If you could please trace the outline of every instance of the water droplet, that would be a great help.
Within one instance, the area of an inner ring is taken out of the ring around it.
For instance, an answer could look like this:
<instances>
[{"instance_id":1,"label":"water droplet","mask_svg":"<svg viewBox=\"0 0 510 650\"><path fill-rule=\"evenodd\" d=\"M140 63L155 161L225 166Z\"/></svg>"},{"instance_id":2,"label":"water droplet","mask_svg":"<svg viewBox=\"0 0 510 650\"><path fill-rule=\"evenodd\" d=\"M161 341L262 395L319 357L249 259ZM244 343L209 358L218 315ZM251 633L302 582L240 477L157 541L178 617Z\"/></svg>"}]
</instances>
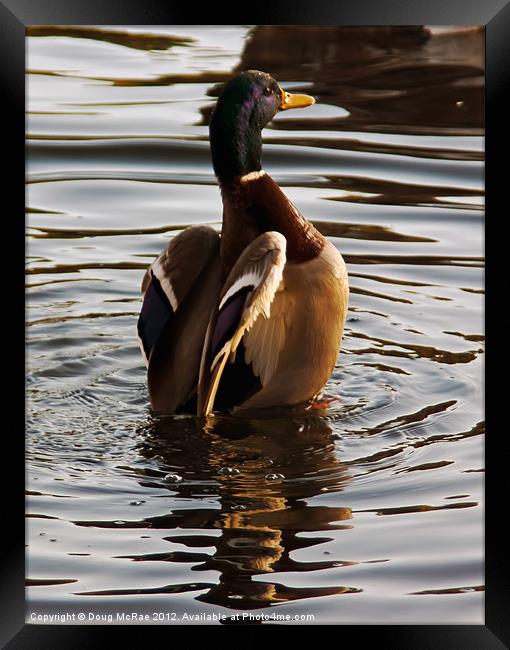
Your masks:
<instances>
[{"instance_id":1,"label":"water droplet","mask_svg":"<svg viewBox=\"0 0 510 650\"><path fill-rule=\"evenodd\" d=\"M464 106L464 101L457 101L456 104L457 108L458 106L459 108Z\"/></svg>"},{"instance_id":2,"label":"water droplet","mask_svg":"<svg viewBox=\"0 0 510 650\"><path fill-rule=\"evenodd\" d=\"M326 487L322 487L320 491L323 492L327 492L329 489Z\"/></svg>"},{"instance_id":3,"label":"water droplet","mask_svg":"<svg viewBox=\"0 0 510 650\"><path fill-rule=\"evenodd\" d=\"M232 511L244 511L248 508L244 505L240 504L236 505L233 505L231 508Z\"/></svg>"},{"instance_id":4,"label":"water droplet","mask_svg":"<svg viewBox=\"0 0 510 650\"><path fill-rule=\"evenodd\" d=\"M56 538L50 538L49 541L52 542L56 542L59 540Z\"/></svg>"},{"instance_id":5,"label":"water droplet","mask_svg":"<svg viewBox=\"0 0 510 650\"><path fill-rule=\"evenodd\" d=\"M44 532L40 532L39 534L40 536L44 536L47 534Z\"/></svg>"},{"instance_id":6,"label":"water droplet","mask_svg":"<svg viewBox=\"0 0 510 650\"><path fill-rule=\"evenodd\" d=\"M115 524L120 525L124 524L125 522L122 520L118 520L114 522Z\"/></svg>"},{"instance_id":7,"label":"water droplet","mask_svg":"<svg viewBox=\"0 0 510 650\"><path fill-rule=\"evenodd\" d=\"M301 433L305 430L305 426L303 424L298 427L298 432Z\"/></svg>"},{"instance_id":8,"label":"water droplet","mask_svg":"<svg viewBox=\"0 0 510 650\"><path fill-rule=\"evenodd\" d=\"M282 480L285 478L283 474L277 473L270 473L265 476L265 479L270 481L277 480Z\"/></svg>"},{"instance_id":9,"label":"water droplet","mask_svg":"<svg viewBox=\"0 0 510 650\"><path fill-rule=\"evenodd\" d=\"M331 438L334 440L340 440L342 436L341 435L341 434L335 432L331 434Z\"/></svg>"},{"instance_id":10,"label":"water droplet","mask_svg":"<svg viewBox=\"0 0 510 650\"><path fill-rule=\"evenodd\" d=\"M138 501L132 501L131 500L130 505L135 506L139 506L146 502L144 500L140 500Z\"/></svg>"},{"instance_id":11,"label":"water droplet","mask_svg":"<svg viewBox=\"0 0 510 650\"><path fill-rule=\"evenodd\" d=\"M168 482L174 483L178 483L182 481L183 480L182 476L179 475L175 473L169 473L164 476L164 480Z\"/></svg>"},{"instance_id":12,"label":"water droplet","mask_svg":"<svg viewBox=\"0 0 510 650\"><path fill-rule=\"evenodd\" d=\"M236 468L231 468L226 466L219 468L218 475L221 475L230 476L239 474L241 472Z\"/></svg>"}]
</instances>

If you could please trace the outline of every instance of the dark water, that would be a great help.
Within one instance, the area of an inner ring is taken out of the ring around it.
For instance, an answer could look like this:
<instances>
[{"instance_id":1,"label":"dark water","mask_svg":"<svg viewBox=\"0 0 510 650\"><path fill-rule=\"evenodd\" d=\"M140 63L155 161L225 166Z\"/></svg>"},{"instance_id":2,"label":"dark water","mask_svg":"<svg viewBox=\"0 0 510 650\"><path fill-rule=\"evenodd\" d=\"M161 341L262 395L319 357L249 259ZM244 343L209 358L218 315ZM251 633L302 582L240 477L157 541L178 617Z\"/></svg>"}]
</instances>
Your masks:
<instances>
[{"instance_id":1,"label":"dark water","mask_svg":"<svg viewBox=\"0 0 510 650\"><path fill-rule=\"evenodd\" d=\"M28 39L27 334L28 356L27 397L27 579L28 613L92 613L146 612L152 622L183 622L184 614L314 615L315 622L364 623L483 623L483 590L483 31L478 29L414 28L395 29L199 27L137 27L133 28L33 28ZM210 164L206 127L220 84L236 70L255 67L272 73L286 89L307 92L318 98L316 106L279 115L265 132L264 165L300 209L337 245L349 267L351 295L343 349L324 394L331 401L325 408L261 413L257 420L217 415L205 421L189 416L154 418L148 407L144 368L135 335L142 272L174 234L191 223L221 224L221 201Z\"/></svg>"}]
</instances>

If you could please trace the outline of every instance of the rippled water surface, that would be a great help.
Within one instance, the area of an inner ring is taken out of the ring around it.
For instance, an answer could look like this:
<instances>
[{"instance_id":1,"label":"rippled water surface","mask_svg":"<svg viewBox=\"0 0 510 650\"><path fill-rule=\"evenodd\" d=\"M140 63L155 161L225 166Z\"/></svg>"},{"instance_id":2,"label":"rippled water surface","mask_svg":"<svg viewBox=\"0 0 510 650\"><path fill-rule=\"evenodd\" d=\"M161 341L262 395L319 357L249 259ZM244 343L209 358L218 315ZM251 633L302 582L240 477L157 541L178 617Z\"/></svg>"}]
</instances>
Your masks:
<instances>
[{"instance_id":1,"label":"rippled water surface","mask_svg":"<svg viewBox=\"0 0 510 650\"><path fill-rule=\"evenodd\" d=\"M184 614L314 615L316 622L361 623L483 623L483 614L483 74L483 30L401 28L147 27L31 28L28 36L27 343L28 347L27 498L27 591L30 612L139 612L164 614L163 622L182 621ZM278 115L264 133L263 164L295 203L338 247L347 263L352 291L342 351L320 408L276 410L253 419L217 414L204 421L191 416L156 418L148 407L144 367L135 334L143 271L173 235L189 224L221 224L221 199L210 164L207 124L221 84L235 71L249 67L271 72L286 89L310 93L318 99L315 106Z\"/></svg>"}]
</instances>

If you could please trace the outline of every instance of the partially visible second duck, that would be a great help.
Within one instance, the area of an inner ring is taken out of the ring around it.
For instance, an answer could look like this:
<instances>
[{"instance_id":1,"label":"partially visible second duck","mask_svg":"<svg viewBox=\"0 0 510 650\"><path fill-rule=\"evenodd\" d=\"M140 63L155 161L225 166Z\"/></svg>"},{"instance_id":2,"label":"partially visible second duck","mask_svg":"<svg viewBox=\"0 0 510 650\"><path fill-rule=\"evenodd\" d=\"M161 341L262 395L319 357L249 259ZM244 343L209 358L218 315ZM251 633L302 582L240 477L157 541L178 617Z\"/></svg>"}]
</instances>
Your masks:
<instances>
[{"instance_id":1,"label":"partially visible second duck","mask_svg":"<svg viewBox=\"0 0 510 650\"><path fill-rule=\"evenodd\" d=\"M299 212L268 173L261 168L262 130L279 110L304 107L315 103L311 96L285 93L268 73L250 70L233 77L225 86L210 120L210 139L213 167L220 186L223 203L223 222L221 234L206 226L189 227L172 240L146 273L142 283L143 303L138 323L138 336L148 371L148 390L152 409L161 413L192 411L205 416L213 410L238 410L297 404L315 398L331 375L338 355L348 304L348 280L345 264L338 250Z\"/></svg>"}]
</instances>

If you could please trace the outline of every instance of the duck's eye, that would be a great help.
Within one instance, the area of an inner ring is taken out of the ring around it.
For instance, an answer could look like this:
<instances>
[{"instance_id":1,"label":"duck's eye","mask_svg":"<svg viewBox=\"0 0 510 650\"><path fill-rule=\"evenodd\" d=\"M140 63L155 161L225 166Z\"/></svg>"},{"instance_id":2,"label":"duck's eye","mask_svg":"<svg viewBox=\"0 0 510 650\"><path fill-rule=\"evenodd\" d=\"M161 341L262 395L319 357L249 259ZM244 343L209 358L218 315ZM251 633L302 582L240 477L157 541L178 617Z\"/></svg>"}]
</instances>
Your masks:
<instances>
[{"instance_id":1,"label":"duck's eye","mask_svg":"<svg viewBox=\"0 0 510 650\"><path fill-rule=\"evenodd\" d=\"M272 92L273 92L271 88L267 87L264 90L264 94L268 96L272 94Z\"/></svg>"}]
</instances>

